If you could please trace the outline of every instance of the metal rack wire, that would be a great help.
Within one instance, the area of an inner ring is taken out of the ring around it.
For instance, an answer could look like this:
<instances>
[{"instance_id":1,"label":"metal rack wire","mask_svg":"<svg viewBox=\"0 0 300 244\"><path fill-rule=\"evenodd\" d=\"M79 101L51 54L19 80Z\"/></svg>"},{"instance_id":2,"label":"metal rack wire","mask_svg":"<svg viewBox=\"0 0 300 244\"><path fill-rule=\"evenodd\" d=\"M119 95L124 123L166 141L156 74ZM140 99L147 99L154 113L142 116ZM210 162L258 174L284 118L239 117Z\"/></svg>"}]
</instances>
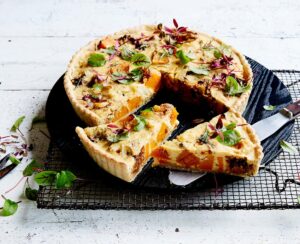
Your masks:
<instances>
[{"instance_id":1,"label":"metal rack wire","mask_svg":"<svg viewBox=\"0 0 300 244\"><path fill-rule=\"evenodd\" d=\"M170 191L147 189L135 189L125 184L121 187L116 187L108 184L103 180L79 182L75 183L72 189L64 190L58 190L51 186L41 187L39 191L37 203L39 208L76 209L149 209L153 210L158 209L183 209L187 210L192 209L275 209L300 208L300 204L297 199L300 195L300 186L294 183L299 181L300 173L300 155L292 155L282 152L276 159L261 169L258 176L247 179L240 180L220 188L209 189L201 191ZM275 70L274 72L284 83L288 88L294 100L300 97L300 71L284 70ZM71 168L76 174L76 167L66 160L57 147L51 144L48 155L48 162L47 167L51 169L62 169ZM299 131L300 120L295 123L294 130L290 142L298 148L300 140ZM78 175L86 175L86 172L79 171ZM283 186L286 180L286 187Z\"/></svg>"}]
</instances>

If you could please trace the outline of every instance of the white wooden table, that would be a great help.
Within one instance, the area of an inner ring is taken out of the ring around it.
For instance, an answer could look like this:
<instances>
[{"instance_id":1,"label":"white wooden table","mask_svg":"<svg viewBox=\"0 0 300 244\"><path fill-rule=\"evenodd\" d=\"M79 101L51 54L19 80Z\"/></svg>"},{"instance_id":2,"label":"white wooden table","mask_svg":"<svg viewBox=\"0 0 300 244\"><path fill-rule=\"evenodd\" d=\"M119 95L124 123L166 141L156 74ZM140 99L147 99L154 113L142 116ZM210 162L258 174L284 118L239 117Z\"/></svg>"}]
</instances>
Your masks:
<instances>
[{"instance_id":1,"label":"white wooden table","mask_svg":"<svg viewBox=\"0 0 300 244\"><path fill-rule=\"evenodd\" d=\"M48 140L38 129L46 130L45 126L41 125L28 132L32 118L38 114L43 114L45 103L50 89L64 71L71 56L77 49L93 38L124 28L145 23L160 23L171 24L171 20L174 16L180 24L218 36L267 67L273 69L300 69L300 1L290 0L261 0L241 1L237 0L227 1L222 0L206 1L166 1L160 0L144 1L120 0L58 1L0 0L0 135L5 135L16 118L26 114L26 121L21 127L35 147L32 157L42 161L47 153ZM6 196L15 200L22 199L18 213L11 217L0 217L0 243L101 243L267 243L300 243L300 210L231 211L88 211L44 210L37 209L35 203L27 201L22 195L22 185ZM0 181L0 193L4 192L18 181L26 164L22 163L10 174ZM174 232L177 227L180 232Z\"/></svg>"}]
</instances>

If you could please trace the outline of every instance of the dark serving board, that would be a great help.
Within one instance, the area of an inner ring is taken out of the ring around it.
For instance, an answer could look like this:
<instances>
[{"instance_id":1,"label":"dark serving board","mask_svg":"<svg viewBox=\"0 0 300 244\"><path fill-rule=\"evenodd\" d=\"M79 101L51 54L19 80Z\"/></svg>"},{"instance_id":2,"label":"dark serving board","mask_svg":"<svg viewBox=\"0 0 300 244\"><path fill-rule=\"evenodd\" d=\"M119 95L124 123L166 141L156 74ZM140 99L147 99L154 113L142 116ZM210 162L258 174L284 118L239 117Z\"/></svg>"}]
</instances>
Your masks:
<instances>
[{"instance_id":1,"label":"dark serving board","mask_svg":"<svg viewBox=\"0 0 300 244\"><path fill-rule=\"evenodd\" d=\"M75 132L75 126L85 127L85 125L76 115L65 93L63 85L63 76L56 82L49 95L46 106L46 118L48 127L52 140L64 154L67 157L73 162L73 167L76 168L76 172L88 172L88 174L84 174L85 179L94 180L100 179L108 182L110 186L122 187L124 186L138 188L156 188L170 190L179 190L183 188L169 183L168 176L169 172L167 169L155 168L150 167L151 161L146 165L142 172L133 183L127 183L107 173L97 166L89 156L81 144ZM246 109L243 115L250 124L270 116L293 101L289 92L283 83L269 70L252 59L248 58L254 74L253 89ZM180 114L179 118L180 124L179 128L173 133L172 137L193 126L191 122L194 118L204 118L208 120L211 116L210 111L199 111L198 114L189 112L195 110L190 109L168 93L162 91L148 104L143 107L145 107L165 102L169 102L175 105ZM290 122L262 143L264 150L264 157L261 163L264 165L273 160L280 152L279 141L288 139L292 133L294 122ZM207 175L184 187L185 190L196 190L206 188L215 187L215 181L219 185L223 185L240 179L242 178L218 174L207 174ZM276 105L276 109L272 111L265 111L262 106L267 104Z\"/></svg>"}]
</instances>

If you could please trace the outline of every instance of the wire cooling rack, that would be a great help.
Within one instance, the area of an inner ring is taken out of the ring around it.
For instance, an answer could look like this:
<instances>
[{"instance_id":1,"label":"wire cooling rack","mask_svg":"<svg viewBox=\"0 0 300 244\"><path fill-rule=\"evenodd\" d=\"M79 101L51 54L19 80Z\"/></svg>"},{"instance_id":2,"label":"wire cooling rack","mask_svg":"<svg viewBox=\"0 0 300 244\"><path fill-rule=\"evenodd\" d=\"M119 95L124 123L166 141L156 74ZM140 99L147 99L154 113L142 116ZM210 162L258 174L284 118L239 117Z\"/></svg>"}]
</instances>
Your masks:
<instances>
[{"instance_id":1,"label":"wire cooling rack","mask_svg":"<svg viewBox=\"0 0 300 244\"><path fill-rule=\"evenodd\" d=\"M300 208L300 203L298 199L300 196L300 156L282 152L277 158L266 166L261 168L258 176L247 179L240 180L230 184L220 187L198 191L171 191L147 189L137 189L130 187L126 184L120 187L109 185L105 179L97 179L97 181L79 181L75 183L72 189L60 190L50 186L40 187L38 195L37 204L38 208L75 209L149 209L153 210L158 209L182 209L186 210L193 209L275 209ZM47 163L47 168L55 170L66 169L70 169L79 176L83 177L88 173L81 170L77 172L73 165L67 161L59 150L55 145L51 144L49 148ZM300 98L300 71L286 70L275 70L274 72L284 83L288 88L294 101ZM299 147L300 137L299 131L300 121L297 119L290 141L294 146Z\"/></svg>"}]
</instances>

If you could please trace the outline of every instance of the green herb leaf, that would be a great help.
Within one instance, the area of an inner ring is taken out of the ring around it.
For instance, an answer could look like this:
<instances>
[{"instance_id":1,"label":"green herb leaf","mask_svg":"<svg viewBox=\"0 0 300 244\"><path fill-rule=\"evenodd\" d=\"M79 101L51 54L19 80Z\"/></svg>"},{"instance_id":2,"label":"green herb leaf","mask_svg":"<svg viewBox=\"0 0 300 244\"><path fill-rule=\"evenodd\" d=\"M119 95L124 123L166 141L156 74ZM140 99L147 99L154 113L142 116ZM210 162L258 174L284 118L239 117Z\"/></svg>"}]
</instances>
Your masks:
<instances>
[{"instance_id":1,"label":"green herb leaf","mask_svg":"<svg viewBox=\"0 0 300 244\"><path fill-rule=\"evenodd\" d=\"M134 127L134 129L133 127L134 131L139 131L145 128L147 122L146 121L142 116L138 116L134 115L135 119L137 123Z\"/></svg>"},{"instance_id":2,"label":"green herb leaf","mask_svg":"<svg viewBox=\"0 0 300 244\"><path fill-rule=\"evenodd\" d=\"M286 141L282 140L281 139L280 144L281 148L285 151L291 154L298 154L298 150L290 143Z\"/></svg>"},{"instance_id":3,"label":"green herb leaf","mask_svg":"<svg viewBox=\"0 0 300 244\"><path fill-rule=\"evenodd\" d=\"M23 176L30 176L42 169L43 169L44 165L43 164L36 161L37 160L32 160L26 167L23 171Z\"/></svg>"},{"instance_id":4,"label":"green herb leaf","mask_svg":"<svg viewBox=\"0 0 300 244\"><path fill-rule=\"evenodd\" d=\"M38 200L37 199L38 190L30 188L31 187L27 187L25 190L25 195L27 199L34 201Z\"/></svg>"},{"instance_id":5,"label":"green herb leaf","mask_svg":"<svg viewBox=\"0 0 300 244\"><path fill-rule=\"evenodd\" d=\"M220 59L222 56L222 52L220 50L216 49L214 51L214 56L216 59Z\"/></svg>"},{"instance_id":6,"label":"green herb leaf","mask_svg":"<svg viewBox=\"0 0 300 244\"><path fill-rule=\"evenodd\" d=\"M75 181L77 177L70 171L66 170L67 171L62 171L56 174L56 180L55 185L57 189L66 188L68 188L72 186L74 179Z\"/></svg>"},{"instance_id":7,"label":"green herb leaf","mask_svg":"<svg viewBox=\"0 0 300 244\"><path fill-rule=\"evenodd\" d=\"M202 143L208 144L206 143L208 143L209 135L209 131L206 129L204 133L200 136L198 140Z\"/></svg>"},{"instance_id":8,"label":"green herb leaf","mask_svg":"<svg viewBox=\"0 0 300 244\"><path fill-rule=\"evenodd\" d=\"M20 162L21 161L12 155L10 155L9 160L14 164L18 165Z\"/></svg>"},{"instance_id":9,"label":"green herb leaf","mask_svg":"<svg viewBox=\"0 0 300 244\"><path fill-rule=\"evenodd\" d=\"M130 61L132 57L136 52L135 52L126 46L124 46L121 50L121 57L123 60Z\"/></svg>"},{"instance_id":10,"label":"green herb leaf","mask_svg":"<svg viewBox=\"0 0 300 244\"><path fill-rule=\"evenodd\" d=\"M138 68L137 68L133 70L128 74L134 81L139 82L140 82L143 77L144 73L142 69Z\"/></svg>"},{"instance_id":11,"label":"green herb leaf","mask_svg":"<svg viewBox=\"0 0 300 244\"><path fill-rule=\"evenodd\" d=\"M232 123L228 124L225 128L228 130L232 130L235 129L237 125L235 124L237 123Z\"/></svg>"},{"instance_id":12,"label":"green herb leaf","mask_svg":"<svg viewBox=\"0 0 300 244\"><path fill-rule=\"evenodd\" d=\"M92 53L88 59L88 65L94 67L100 67L105 65L106 63L105 56L103 54L95 53L93 55Z\"/></svg>"},{"instance_id":13,"label":"green herb leaf","mask_svg":"<svg viewBox=\"0 0 300 244\"><path fill-rule=\"evenodd\" d=\"M235 130L229 130L231 129L221 132L223 133L224 141L219 135L216 137L217 141L227 146L233 146L235 145L242 139L239 133Z\"/></svg>"},{"instance_id":14,"label":"green herb leaf","mask_svg":"<svg viewBox=\"0 0 300 244\"><path fill-rule=\"evenodd\" d=\"M131 58L131 61L134 65L139 66L147 66L151 64L149 63L151 63L149 58L144 54L140 53L138 53L134 54Z\"/></svg>"},{"instance_id":15,"label":"green herb leaf","mask_svg":"<svg viewBox=\"0 0 300 244\"><path fill-rule=\"evenodd\" d=\"M11 130L12 132L16 132L19 128L19 127L25 118L25 116L22 116L18 118L15 122L11 128Z\"/></svg>"},{"instance_id":16,"label":"green herb leaf","mask_svg":"<svg viewBox=\"0 0 300 244\"><path fill-rule=\"evenodd\" d=\"M186 64L192 60L192 59L185 54L182 50L178 50L176 53L176 57L179 58L181 64Z\"/></svg>"},{"instance_id":17,"label":"green herb leaf","mask_svg":"<svg viewBox=\"0 0 300 244\"><path fill-rule=\"evenodd\" d=\"M271 111L275 109L276 107L277 106L269 105L264 105L263 108L268 111Z\"/></svg>"},{"instance_id":18,"label":"green herb leaf","mask_svg":"<svg viewBox=\"0 0 300 244\"><path fill-rule=\"evenodd\" d=\"M125 132L119 135L108 136L107 139L109 142L114 143L124 140L128 138L128 131Z\"/></svg>"},{"instance_id":19,"label":"green herb leaf","mask_svg":"<svg viewBox=\"0 0 300 244\"><path fill-rule=\"evenodd\" d=\"M55 171L44 171L37 173L34 178L35 182L39 185L44 186L52 185L55 181L56 180L56 176L57 172Z\"/></svg>"},{"instance_id":20,"label":"green herb leaf","mask_svg":"<svg viewBox=\"0 0 300 244\"><path fill-rule=\"evenodd\" d=\"M209 74L209 70L205 68L201 67L194 67L193 66L189 67L189 69L188 73L190 72L194 74L201 75L207 75Z\"/></svg>"},{"instance_id":21,"label":"green herb leaf","mask_svg":"<svg viewBox=\"0 0 300 244\"><path fill-rule=\"evenodd\" d=\"M14 214L17 211L18 207L18 203L13 201L9 199L5 199L2 211L2 216L10 216Z\"/></svg>"},{"instance_id":22,"label":"green herb leaf","mask_svg":"<svg viewBox=\"0 0 300 244\"><path fill-rule=\"evenodd\" d=\"M251 88L251 85L249 84L246 86L241 86L235 78L231 76L227 76L226 81L225 91L228 95L232 96L236 96L241 94L247 91Z\"/></svg>"}]
</instances>

